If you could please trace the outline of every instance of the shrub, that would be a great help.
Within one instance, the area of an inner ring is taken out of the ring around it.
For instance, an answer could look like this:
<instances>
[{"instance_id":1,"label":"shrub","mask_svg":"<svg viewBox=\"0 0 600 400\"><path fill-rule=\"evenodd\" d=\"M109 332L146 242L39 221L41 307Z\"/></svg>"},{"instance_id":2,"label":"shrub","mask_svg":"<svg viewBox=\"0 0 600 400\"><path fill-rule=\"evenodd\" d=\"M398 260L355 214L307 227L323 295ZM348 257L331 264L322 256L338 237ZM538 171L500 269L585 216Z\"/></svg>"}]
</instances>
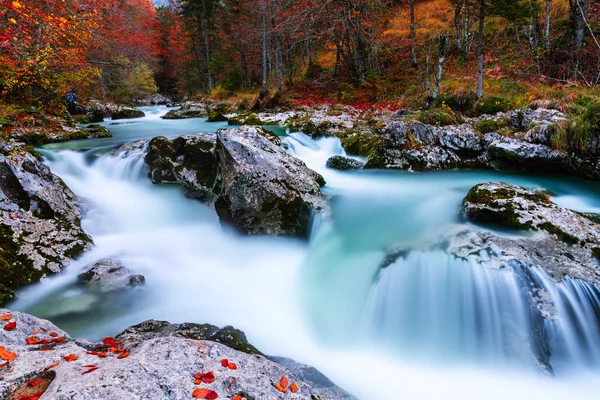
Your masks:
<instances>
[{"instance_id":1,"label":"shrub","mask_svg":"<svg viewBox=\"0 0 600 400\"><path fill-rule=\"evenodd\" d=\"M436 100L436 105L440 105L445 104L449 107L455 112L468 113L472 111L477 99L476 93L469 91L459 90L454 94L444 95L440 95Z\"/></svg>"},{"instance_id":2,"label":"shrub","mask_svg":"<svg viewBox=\"0 0 600 400\"><path fill-rule=\"evenodd\" d=\"M425 110L420 112L416 115L416 120L426 124L438 126L455 125L463 123L465 119L455 113L447 106L443 105L441 108L437 108L429 110Z\"/></svg>"},{"instance_id":3,"label":"shrub","mask_svg":"<svg viewBox=\"0 0 600 400\"><path fill-rule=\"evenodd\" d=\"M234 67L230 69L230 70L224 79L223 79L221 84L224 89L230 92L235 92L241 89L244 83L243 70L238 67Z\"/></svg>"},{"instance_id":4,"label":"shrub","mask_svg":"<svg viewBox=\"0 0 600 400\"><path fill-rule=\"evenodd\" d=\"M505 112L513 108L513 104L509 100L499 96L488 96L490 97L485 97L479 100L475 105L474 111L476 115L481 115L485 114L492 115L496 114L500 112Z\"/></svg>"}]
</instances>

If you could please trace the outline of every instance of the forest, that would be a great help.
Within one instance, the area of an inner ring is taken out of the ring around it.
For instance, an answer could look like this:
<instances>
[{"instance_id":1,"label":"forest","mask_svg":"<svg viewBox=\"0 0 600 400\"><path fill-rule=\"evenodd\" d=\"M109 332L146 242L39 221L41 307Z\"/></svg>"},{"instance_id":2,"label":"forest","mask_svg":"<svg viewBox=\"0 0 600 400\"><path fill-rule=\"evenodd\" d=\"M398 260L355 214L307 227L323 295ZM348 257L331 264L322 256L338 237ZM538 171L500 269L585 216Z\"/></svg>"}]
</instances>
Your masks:
<instances>
[{"instance_id":1,"label":"forest","mask_svg":"<svg viewBox=\"0 0 600 400\"><path fill-rule=\"evenodd\" d=\"M100 2L90 0L2 1L0 40L0 94L5 104L42 104L63 99L66 92L73 89L81 99L92 97L124 104L160 91L176 100L198 96L229 97L240 94L316 103L339 102L369 107L421 108L441 103L440 99L459 108L472 107L486 97L501 101L506 108L524 107L533 101L569 102L571 97L592 95L600 82L600 5L590 0L404 0L297 0L170 0L156 6L149 0L111 0Z\"/></svg>"}]
</instances>

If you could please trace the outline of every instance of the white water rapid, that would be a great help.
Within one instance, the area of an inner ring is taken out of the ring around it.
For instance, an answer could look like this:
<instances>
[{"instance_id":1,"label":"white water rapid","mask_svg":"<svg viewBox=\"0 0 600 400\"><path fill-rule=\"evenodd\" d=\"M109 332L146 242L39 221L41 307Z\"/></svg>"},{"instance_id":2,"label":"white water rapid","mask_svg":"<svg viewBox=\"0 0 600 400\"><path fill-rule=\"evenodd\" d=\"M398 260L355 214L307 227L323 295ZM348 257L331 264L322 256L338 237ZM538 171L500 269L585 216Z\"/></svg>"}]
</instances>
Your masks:
<instances>
[{"instance_id":1,"label":"white water rapid","mask_svg":"<svg viewBox=\"0 0 600 400\"><path fill-rule=\"evenodd\" d=\"M118 144L159 135L172 137L183 133L214 132L224 124L209 124L200 120L160 121L165 108L146 108L147 117L109 126L115 137L49 146L42 151L50 167L75 193L85 199L86 214L82 226L93 236L95 247L60 274L19 292L19 300L10 306L49 319L76 337L97 338L116 334L128 326L147 319L232 325L246 332L250 342L265 353L289 357L313 366L360 399L565 400L596 400L600 392L600 293L591 285L574 279L555 284L541 271L492 270L472 262L458 260L443 252L410 251L385 268L379 269L388 246L415 241L443 225L459 222L458 209L468 189L479 182L503 180L529 187L544 187L552 192L557 203L583 211L600 210L600 188L572 179L467 171L420 174L386 171L337 172L324 167L329 156L344 153L338 139L326 138L315 141L298 132L285 137L290 152L326 178L325 193L332 197L332 217L316 226L311 241L261 237L242 237L222 227L211 207L186 198L178 185L154 185L146 178L142 152L117 157L109 151ZM92 263L106 257L117 257L131 270L146 277L145 288L117 296L88 292L76 284L77 274ZM530 304L524 273L554 300L556 319L543 322ZM537 371L532 365L532 354L540 353L538 335L548 335L554 376Z\"/></svg>"}]
</instances>

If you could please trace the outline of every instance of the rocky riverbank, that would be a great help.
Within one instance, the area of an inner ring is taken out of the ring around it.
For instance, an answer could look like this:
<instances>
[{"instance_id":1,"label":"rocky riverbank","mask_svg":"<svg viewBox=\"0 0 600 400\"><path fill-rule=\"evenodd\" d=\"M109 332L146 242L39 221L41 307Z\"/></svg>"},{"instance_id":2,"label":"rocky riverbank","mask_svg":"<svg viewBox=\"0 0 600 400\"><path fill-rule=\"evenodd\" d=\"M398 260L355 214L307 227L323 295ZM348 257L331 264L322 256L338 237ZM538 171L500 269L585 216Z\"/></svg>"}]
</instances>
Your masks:
<instances>
[{"instance_id":1,"label":"rocky riverbank","mask_svg":"<svg viewBox=\"0 0 600 400\"><path fill-rule=\"evenodd\" d=\"M173 325L163 321L147 321L129 328L114 338L107 338L97 342L70 338L68 334L49 322L27 314L0 309L1 323L3 327L0 331L0 395L4 399L14 400L29 396L49 398L129 400L133 399L227 398L248 400L261 399L351 400L355 398L338 387L314 368L283 358L266 356L248 342L243 332L231 327L219 328L211 325L187 324Z\"/></svg>"}]
</instances>

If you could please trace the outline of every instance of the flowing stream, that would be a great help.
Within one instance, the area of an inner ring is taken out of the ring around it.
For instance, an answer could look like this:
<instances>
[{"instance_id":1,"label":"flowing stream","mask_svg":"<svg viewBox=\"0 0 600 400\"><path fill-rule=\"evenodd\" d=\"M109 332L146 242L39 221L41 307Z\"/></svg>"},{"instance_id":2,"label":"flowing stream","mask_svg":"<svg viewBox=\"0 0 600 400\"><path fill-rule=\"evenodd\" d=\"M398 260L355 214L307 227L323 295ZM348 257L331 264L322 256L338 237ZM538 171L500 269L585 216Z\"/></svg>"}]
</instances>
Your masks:
<instances>
[{"instance_id":1,"label":"flowing stream","mask_svg":"<svg viewBox=\"0 0 600 400\"><path fill-rule=\"evenodd\" d=\"M310 241L280 238L242 237L221 226L211 207L185 197L177 185L153 185L147 178L142 152L115 156L111 151L120 144L161 135L169 137L198 132L215 132L226 123L207 123L200 119L169 121L159 119L168 110L164 107L147 107L145 119L105 122L115 137L49 145L41 150L53 172L61 177L74 192L86 200L83 228L94 237L95 247L58 275L22 291L13 307L53 321L73 336L95 339L120 332L128 326L148 319L233 325L246 332L249 341L265 353L289 357L314 366L360 399L597 399L600 392L600 292L590 284L575 280L554 283L541 271L496 270L437 251L413 250L384 269L380 268L386 249L398 243L410 244L447 225L460 223L458 209L469 188L478 183L500 180L552 192L555 203L580 211L600 213L600 185L571 178L474 171L452 171L418 174L394 171L337 172L324 167L329 156L345 154L337 138L314 140L298 132L285 136L289 152L323 175L328 183L323 190L332 200L332 218L316 222ZM118 294L103 294L87 290L76 284L77 275L89 265L105 257L117 257L131 270L146 277L145 288ZM546 291L556 306L556 319L541 322L530 302L524 273ZM535 335L541 330L550 340L553 378L533 368L530 355L539 345Z\"/></svg>"}]
</instances>

